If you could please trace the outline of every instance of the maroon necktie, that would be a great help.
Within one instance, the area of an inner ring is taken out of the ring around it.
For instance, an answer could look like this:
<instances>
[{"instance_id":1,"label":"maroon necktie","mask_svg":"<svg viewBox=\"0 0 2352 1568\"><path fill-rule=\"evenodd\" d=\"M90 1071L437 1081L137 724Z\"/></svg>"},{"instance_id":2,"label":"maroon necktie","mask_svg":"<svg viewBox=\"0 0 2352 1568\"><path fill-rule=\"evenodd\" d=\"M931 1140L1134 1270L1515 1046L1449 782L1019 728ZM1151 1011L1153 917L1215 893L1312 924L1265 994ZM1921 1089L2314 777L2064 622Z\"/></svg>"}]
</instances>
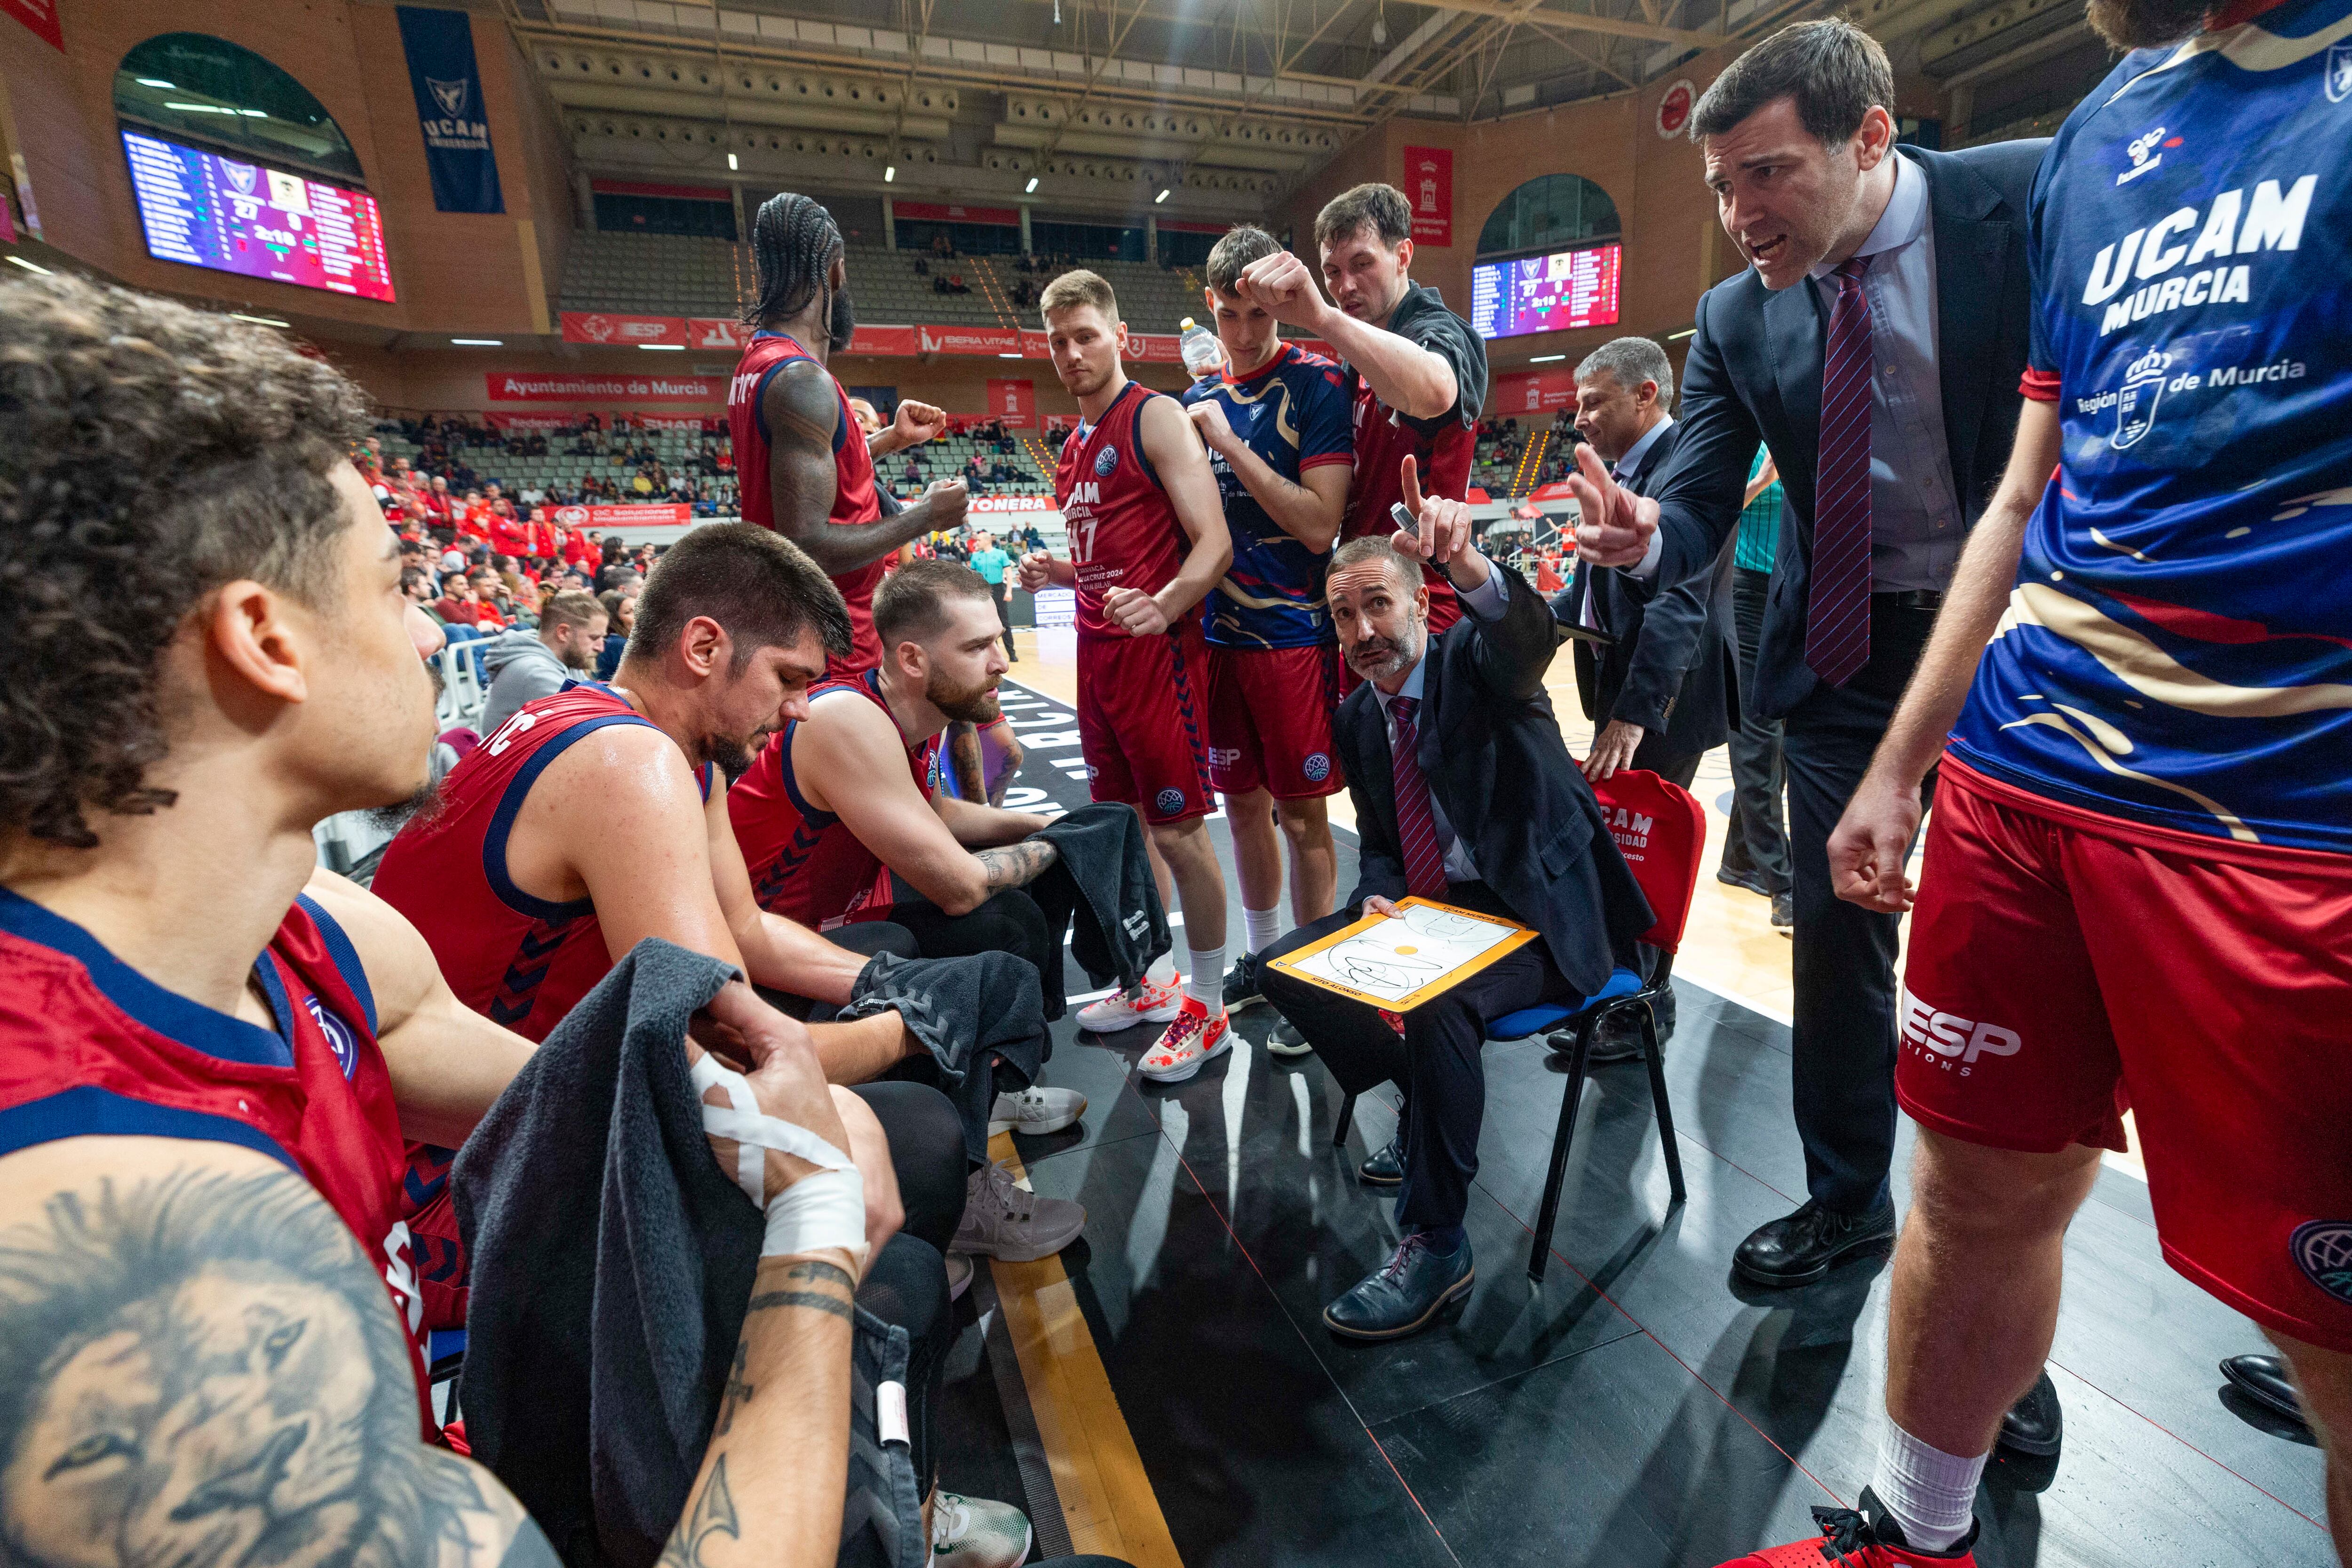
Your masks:
<instances>
[{"instance_id":1,"label":"maroon necktie","mask_svg":"<svg viewBox=\"0 0 2352 1568\"><path fill-rule=\"evenodd\" d=\"M1416 714L1420 700L1399 695L1388 704L1397 731L1392 744L1392 774L1400 841L1404 861L1409 894L1433 899L1443 898L1448 889L1444 857L1437 837L1433 803L1428 784L1418 762Z\"/></svg>"},{"instance_id":2,"label":"maroon necktie","mask_svg":"<svg viewBox=\"0 0 2352 1568\"><path fill-rule=\"evenodd\" d=\"M1806 663L1828 684L1841 687L1867 663L1870 656L1871 519L1872 310L1861 279L1870 258L1856 256L1835 268L1839 289L1828 328L1823 368L1816 480L1815 521L1807 606Z\"/></svg>"}]
</instances>

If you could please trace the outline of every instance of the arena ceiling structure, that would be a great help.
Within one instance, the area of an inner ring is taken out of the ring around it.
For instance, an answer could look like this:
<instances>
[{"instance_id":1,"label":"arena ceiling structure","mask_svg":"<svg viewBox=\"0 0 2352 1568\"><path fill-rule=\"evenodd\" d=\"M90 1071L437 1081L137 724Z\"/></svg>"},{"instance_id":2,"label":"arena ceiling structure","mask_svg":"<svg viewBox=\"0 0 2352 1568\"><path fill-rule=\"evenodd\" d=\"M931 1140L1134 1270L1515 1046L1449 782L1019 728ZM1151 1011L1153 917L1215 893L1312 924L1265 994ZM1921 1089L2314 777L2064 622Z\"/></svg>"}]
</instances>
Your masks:
<instances>
[{"instance_id":1,"label":"arena ceiling structure","mask_svg":"<svg viewBox=\"0 0 2352 1568\"><path fill-rule=\"evenodd\" d=\"M1130 213L1147 205L1164 217L1229 220L1262 214L1302 179L1391 116L1480 121L1637 89L1693 55L1821 9L1818 0L846 0L790 5L751 0L499 0L517 38L562 116L578 162L595 174L643 179L684 178L991 202L1026 199L1066 212Z\"/></svg>"}]
</instances>

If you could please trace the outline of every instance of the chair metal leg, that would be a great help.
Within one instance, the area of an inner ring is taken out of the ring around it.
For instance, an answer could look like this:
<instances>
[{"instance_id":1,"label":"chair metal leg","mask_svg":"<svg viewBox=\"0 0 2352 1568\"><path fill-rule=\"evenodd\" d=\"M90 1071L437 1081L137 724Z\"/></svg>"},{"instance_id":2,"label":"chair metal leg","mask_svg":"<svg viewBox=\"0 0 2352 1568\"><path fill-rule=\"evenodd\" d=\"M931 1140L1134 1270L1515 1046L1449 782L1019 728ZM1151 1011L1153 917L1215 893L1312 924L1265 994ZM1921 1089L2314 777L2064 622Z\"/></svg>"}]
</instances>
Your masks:
<instances>
[{"instance_id":1,"label":"chair metal leg","mask_svg":"<svg viewBox=\"0 0 2352 1568\"><path fill-rule=\"evenodd\" d=\"M1344 1096L1337 1116L1332 1142L1334 1148L1344 1147L1351 1126L1357 1098L1352 1092Z\"/></svg>"},{"instance_id":2,"label":"chair metal leg","mask_svg":"<svg viewBox=\"0 0 2352 1568\"><path fill-rule=\"evenodd\" d=\"M1686 1190L1663 1066L1662 1053L1651 1011L1644 1006L1641 1020L1643 1052L1648 1071L1654 1114L1669 1177L1673 1204L1678 1205L1686 1201Z\"/></svg>"},{"instance_id":3,"label":"chair metal leg","mask_svg":"<svg viewBox=\"0 0 2352 1568\"><path fill-rule=\"evenodd\" d=\"M1591 1038L1598 1014L1590 1012L1580 1017L1570 1054L1561 1108L1528 1265L1529 1280L1540 1286L1545 1271L1585 1075Z\"/></svg>"}]
</instances>

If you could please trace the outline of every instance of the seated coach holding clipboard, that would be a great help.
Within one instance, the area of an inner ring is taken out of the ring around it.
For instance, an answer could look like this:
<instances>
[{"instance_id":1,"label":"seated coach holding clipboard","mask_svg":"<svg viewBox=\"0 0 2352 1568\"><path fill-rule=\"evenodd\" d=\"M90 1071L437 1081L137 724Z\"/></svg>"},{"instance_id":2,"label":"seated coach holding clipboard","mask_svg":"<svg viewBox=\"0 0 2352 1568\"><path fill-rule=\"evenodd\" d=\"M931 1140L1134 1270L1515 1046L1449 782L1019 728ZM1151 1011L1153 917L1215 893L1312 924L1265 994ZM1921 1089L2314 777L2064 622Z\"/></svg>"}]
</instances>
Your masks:
<instances>
[{"instance_id":1,"label":"seated coach holding clipboard","mask_svg":"<svg viewBox=\"0 0 2352 1568\"><path fill-rule=\"evenodd\" d=\"M1473 1261L1464 1226L1484 1111L1483 1044L1489 1021L1538 1003L1566 1003L1601 988L1617 965L1629 965L1652 916L1580 770L1570 759L1543 684L1557 639L1549 605L1528 582L1474 549L1467 505L1421 494L1411 458L1405 461L1399 531L1346 542L1331 559L1325 590L1343 655L1363 682L1339 707L1334 735L1352 799L1360 847L1360 881L1338 912L1294 931L1266 959L1308 945L1409 894L1518 921L1540 935L1405 1014L1402 1038L1374 1006L1261 964L1265 994L1301 1032L1344 1089L1359 1093L1392 1079L1407 1097L1397 1140L1363 1165L1368 1183L1402 1185L1397 1213L1403 1241L1386 1263L1325 1310L1326 1325L1343 1337L1386 1340L1420 1331L1474 1282ZM1465 617L1432 639L1422 561L1441 566L1456 590Z\"/></svg>"}]
</instances>

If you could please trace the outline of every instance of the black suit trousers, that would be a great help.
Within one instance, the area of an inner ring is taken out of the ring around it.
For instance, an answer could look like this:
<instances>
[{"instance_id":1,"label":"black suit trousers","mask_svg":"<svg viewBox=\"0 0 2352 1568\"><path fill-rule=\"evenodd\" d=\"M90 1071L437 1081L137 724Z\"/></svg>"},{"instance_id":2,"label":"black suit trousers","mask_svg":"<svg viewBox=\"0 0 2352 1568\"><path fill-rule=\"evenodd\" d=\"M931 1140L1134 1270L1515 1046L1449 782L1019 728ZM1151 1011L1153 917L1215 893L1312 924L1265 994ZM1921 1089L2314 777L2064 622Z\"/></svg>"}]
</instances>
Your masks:
<instances>
[{"instance_id":1,"label":"black suit trousers","mask_svg":"<svg viewBox=\"0 0 2352 1568\"><path fill-rule=\"evenodd\" d=\"M1824 1207L1844 1214L1861 1213L1886 1199L1897 1114L1894 1086L1899 1015L1895 977L1900 920L1839 900L1830 881L1826 843L1867 768L1933 626L1933 612L1895 608L1880 599L1873 605L1871 659L1843 689L1822 684L1789 714L1784 728L1793 896L1793 1111L1805 1152L1809 1196Z\"/></svg>"},{"instance_id":2,"label":"black suit trousers","mask_svg":"<svg viewBox=\"0 0 2352 1568\"><path fill-rule=\"evenodd\" d=\"M1384 1081L1396 1081L1406 1093L1402 1122L1405 1179L1397 1200L1398 1224L1406 1231L1461 1225L1467 1212L1469 1190L1476 1173L1485 1098L1482 1050L1492 1020L1540 1003L1572 1003L1577 996L1539 941L1528 943L1407 1015L1402 1039L1381 1020L1376 1008L1263 966L1263 962L1326 936L1360 918L1359 909L1347 909L1296 930L1261 956L1263 994L1304 1036L1344 1089L1360 1094ZM1444 901L1472 910L1517 919L1484 882L1451 883Z\"/></svg>"}]
</instances>

